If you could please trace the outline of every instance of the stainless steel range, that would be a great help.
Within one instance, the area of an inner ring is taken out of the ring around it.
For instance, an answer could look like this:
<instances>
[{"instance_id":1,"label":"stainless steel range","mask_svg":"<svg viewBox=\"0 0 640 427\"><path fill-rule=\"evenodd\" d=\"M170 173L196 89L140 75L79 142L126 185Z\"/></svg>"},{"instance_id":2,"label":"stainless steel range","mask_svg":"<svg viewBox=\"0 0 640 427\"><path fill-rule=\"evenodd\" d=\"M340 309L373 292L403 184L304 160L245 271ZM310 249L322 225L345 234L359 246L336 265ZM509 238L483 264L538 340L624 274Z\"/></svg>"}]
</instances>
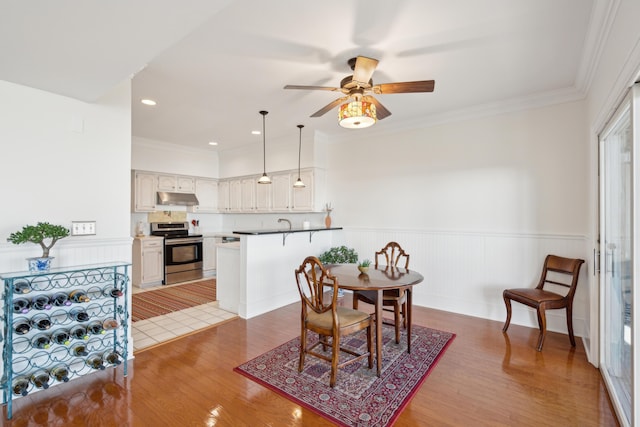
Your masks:
<instances>
[{"instance_id":1,"label":"stainless steel range","mask_svg":"<svg viewBox=\"0 0 640 427\"><path fill-rule=\"evenodd\" d=\"M172 223L151 223L151 235L160 236L164 236L164 258L165 284L172 284L186 281L199 279L203 277L203 235L189 234L189 222L180 222Z\"/></svg>"}]
</instances>

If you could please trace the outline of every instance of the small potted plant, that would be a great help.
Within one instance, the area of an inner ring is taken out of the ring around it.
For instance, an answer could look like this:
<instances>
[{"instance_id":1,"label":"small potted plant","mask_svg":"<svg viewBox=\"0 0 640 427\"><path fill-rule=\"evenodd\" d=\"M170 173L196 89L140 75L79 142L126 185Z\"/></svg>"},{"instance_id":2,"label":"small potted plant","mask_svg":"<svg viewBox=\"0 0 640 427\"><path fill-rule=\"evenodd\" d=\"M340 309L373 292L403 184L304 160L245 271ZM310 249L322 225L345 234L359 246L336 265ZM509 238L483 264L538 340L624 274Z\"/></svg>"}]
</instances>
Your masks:
<instances>
[{"instance_id":1,"label":"small potted plant","mask_svg":"<svg viewBox=\"0 0 640 427\"><path fill-rule=\"evenodd\" d=\"M362 273L367 273L368 270L370 266L371 262L369 259L364 259L364 260L358 263L358 270Z\"/></svg>"},{"instance_id":2,"label":"small potted plant","mask_svg":"<svg viewBox=\"0 0 640 427\"><path fill-rule=\"evenodd\" d=\"M15 244L30 243L39 244L43 250L42 257L27 258L30 271L47 271L49 270L52 257L49 256L50 249L54 246L57 241L65 237L69 236L69 229L60 225L53 225L47 222L38 222L36 226L30 225L24 226L21 231L15 232L8 237L7 241Z\"/></svg>"}]
</instances>

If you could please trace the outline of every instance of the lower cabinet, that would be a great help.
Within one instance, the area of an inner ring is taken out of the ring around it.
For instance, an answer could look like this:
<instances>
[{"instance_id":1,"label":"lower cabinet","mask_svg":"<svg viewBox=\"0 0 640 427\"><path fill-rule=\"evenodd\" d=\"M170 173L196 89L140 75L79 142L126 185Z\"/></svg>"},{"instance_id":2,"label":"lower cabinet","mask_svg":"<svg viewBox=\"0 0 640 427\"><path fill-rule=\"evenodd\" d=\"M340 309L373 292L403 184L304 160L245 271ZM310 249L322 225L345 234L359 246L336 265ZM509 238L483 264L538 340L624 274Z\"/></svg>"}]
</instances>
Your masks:
<instances>
[{"instance_id":1,"label":"lower cabinet","mask_svg":"<svg viewBox=\"0 0 640 427\"><path fill-rule=\"evenodd\" d=\"M148 236L141 238L134 238L132 258L133 263L132 282L134 286L145 287L161 285L164 279L164 238L155 236Z\"/></svg>"},{"instance_id":2,"label":"lower cabinet","mask_svg":"<svg viewBox=\"0 0 640 427\"><path fill-rule=\"evenodd\" d=\"M213 275L212 271L216 270L216 255L216 244L220 243L221 239L214 237L204 237L203 242L203 272L204 276Z\"/></svg>"},{"instance_id":3,"label":"lower cabinet","mask_svg":"<svg viewBox=\"0 0 640 427\"><path fill-rule=\"evenodd\" d=\"M12 401L37 391L43 391L54 386L111 366L123 365L123 375L127 375L129 312L128 314L129 263L109 263L67 268L57 268L45 273L18 273L0 274L0 278L3 282L4 319L2 380L3 396L7 418L12 419Z\"/></svg>"}]
</instances>

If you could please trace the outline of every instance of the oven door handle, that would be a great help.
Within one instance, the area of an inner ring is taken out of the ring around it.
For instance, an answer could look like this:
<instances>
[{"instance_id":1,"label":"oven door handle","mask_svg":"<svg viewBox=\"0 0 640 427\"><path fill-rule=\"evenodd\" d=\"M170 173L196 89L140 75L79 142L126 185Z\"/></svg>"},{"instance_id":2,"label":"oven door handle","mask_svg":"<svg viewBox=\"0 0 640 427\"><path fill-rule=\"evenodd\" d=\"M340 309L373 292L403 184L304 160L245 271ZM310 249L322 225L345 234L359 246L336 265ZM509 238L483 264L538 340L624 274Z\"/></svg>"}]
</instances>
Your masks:
<instances>
[{"instance_id":1,"label":"oven door handle","mask_svg":"<svg viewBox=\"0 0 640 427\"><path fill-rule=\"evenodd\" d=\"M177 238L175 239L165 239L165 246L177 245L182 244L193 244L202 243L204 239L200 238Z\"/></svg>"}]
</instances>

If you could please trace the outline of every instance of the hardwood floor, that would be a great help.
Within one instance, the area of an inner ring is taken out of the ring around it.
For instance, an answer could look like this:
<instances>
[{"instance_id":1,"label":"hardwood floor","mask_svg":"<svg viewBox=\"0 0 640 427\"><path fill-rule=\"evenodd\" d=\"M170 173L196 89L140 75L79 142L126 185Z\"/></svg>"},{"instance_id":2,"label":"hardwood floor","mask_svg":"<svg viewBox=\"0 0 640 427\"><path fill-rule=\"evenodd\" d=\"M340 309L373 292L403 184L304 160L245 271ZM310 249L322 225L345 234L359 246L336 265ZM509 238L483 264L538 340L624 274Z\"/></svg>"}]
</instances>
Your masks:
<instances>
[{"instance_id":1,"label":"hardwood floor","mask_svg":"<svg viewBox=\"0 0 640 427\"><path fill-rule=\"evenodd\" d=\"M294 337L299 335L299 303L288 306L249 320L238 319L135 354L135 359L129 362L129 376L123 379L121 367L99 372L14 401L12 421L3 420L3 426L41 425L56 426L323 426L333 425L324 419L233 371L234 367ZM618 426L599 371L587 362L580 340L577 348L571 349L567 335L548 333L542 353L536 351L537 330L511 325L507 336L501 332L502 323L418 307L414 307L414 323L456 333L457 337L397 420L397 426ZM346 295L344 305L351 306L350 296Z\"/></svg>"}]
</instances>

